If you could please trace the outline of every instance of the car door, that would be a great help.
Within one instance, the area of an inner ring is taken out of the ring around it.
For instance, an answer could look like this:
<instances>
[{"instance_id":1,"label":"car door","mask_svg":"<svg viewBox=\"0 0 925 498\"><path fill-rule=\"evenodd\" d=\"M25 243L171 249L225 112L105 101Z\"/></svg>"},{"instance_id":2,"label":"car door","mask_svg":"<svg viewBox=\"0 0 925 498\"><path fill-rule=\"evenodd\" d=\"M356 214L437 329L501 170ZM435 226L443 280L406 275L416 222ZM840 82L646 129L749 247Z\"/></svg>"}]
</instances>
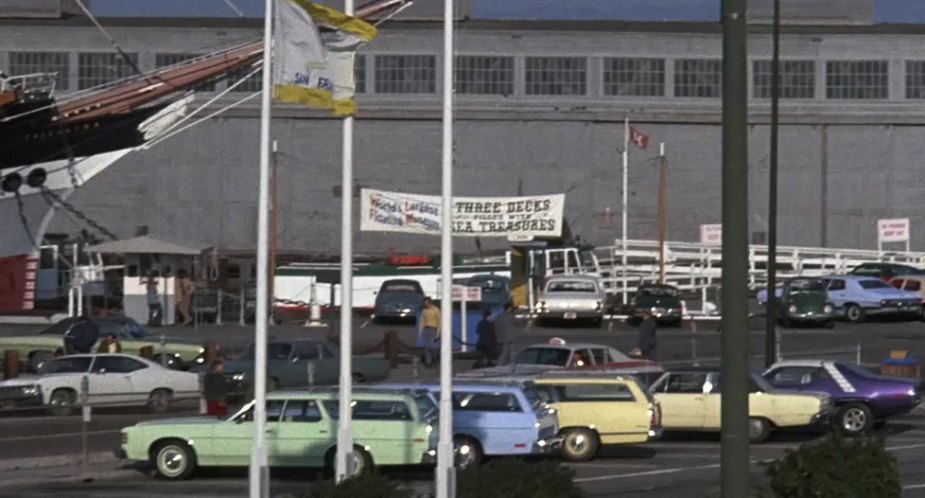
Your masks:
<instances>
[{"instance_id":1,"label":"car door","mask_svg":"<svg viewBox=\"0 0 925 498\"><path fill-rule=\"evenodd\" d=\"M279 466L292 467L320 467L324 465L324 456L328 448L336 443L336 428L331 418L324 415L320 409L318 401L311 399L287 400L276 429L275 442L271 452L273 456L271 464Z\"/></svg>"},{"instance_id":2,"label":"car door","mask_svg":"<svg viewBox=\"0 0 925 498\"><path fill-rule=\"evenodd\" d=\"M708 374L703 372L682 372L680 373L671 373L666 376L654 386L653 391L662 408L662 422L664 427L669 430L688 429L702 429L706 421L706 396L704 392L704 385L708 378Z\"/></svg>"},{"instance_id":3,"label":"car door","mask_svg":"<svg viewBox=\"0 0 925 498\"><path fill-rule=\"evenodd\" d=\"M212 430L211 439L200 446L199 451L205 451L212 456L211 460L222 466L247 466L250 462L250 456L253 449L254 423L254 406L252 402L249 407L238 414L233 418L215 425ZM283 407L283 400L268 400L266 404L267 419L266 438L269 458L276 451L279 417Z\"/></svg>"},{"instance_id":4,"label":"car door","mask_svg":"<svg viewBox=\"0 0 925 498\"><path fill-rule=\"evenodd\" d=\"M122 359L124 357L113 355L99 355L95 357L88 376L89 392L88 400L90 404L97 406L104 405L123 405L136 403L138 397L132 382L130 373Z\"/></svg>"}]
</instances>

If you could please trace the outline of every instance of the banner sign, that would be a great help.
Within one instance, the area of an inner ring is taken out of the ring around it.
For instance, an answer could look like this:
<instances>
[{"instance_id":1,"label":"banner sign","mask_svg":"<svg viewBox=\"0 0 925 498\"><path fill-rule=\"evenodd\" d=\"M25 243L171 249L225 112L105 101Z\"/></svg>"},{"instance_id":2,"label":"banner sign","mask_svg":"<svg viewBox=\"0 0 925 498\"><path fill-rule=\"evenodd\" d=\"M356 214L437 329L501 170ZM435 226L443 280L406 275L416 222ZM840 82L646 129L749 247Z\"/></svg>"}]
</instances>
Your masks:
<instances>
[{"instance_id":1,"label":"banner sign","mask_svg":"<svg viewBox=\"0 0 925 498\"><path fill-rule=\"evenodd\" d=\"M452 288L452 301L464 301L478 302L482 300L482 287L469 287L461 285L454 285Z\"/></svg>"},{"instance_id":2,"label":"banner sign","mask_svg":"<svg viewBox=\"0 0 925 498\"><path fill-rule=\"evenodd\" d=\"M722 246L722 224L702 224L700 227L700 244L704 246Z\"/></svg>"},{"instance_id":3,"label":"banner sign","mask_svg":"<svg viewBox=\"0 0 925 498\"><path fill-rule=\"evenodd\" d=\"M889 242L908 242L910 231L910 221L907 217L903 219L878 219L878 240L880 243Z\"/></svg>"},{"instance_id":4,"label":"banner sign","mask_svg":"<svg viewBox=\"0 0 925 498\"><path fill-rule=\"evenodd\" d=\"M516 197L453 197L453 235L475 237L556 237L561 236L565 194ZM361 190L360 231L398 232L436 235L440 235L441 200L439 196L422 195L366 189Z\"/></svg>"}]
</instances>

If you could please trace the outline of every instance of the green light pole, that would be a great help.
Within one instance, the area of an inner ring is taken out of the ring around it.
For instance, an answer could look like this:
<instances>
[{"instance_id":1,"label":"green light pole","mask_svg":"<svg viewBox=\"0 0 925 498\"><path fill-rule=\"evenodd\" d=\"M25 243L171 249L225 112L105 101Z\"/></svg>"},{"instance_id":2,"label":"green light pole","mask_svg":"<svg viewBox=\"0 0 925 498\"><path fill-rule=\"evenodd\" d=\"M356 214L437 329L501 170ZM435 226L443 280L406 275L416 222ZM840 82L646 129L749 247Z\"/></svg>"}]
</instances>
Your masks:
<instances>
[{"instance_id":1,"label":"green light pole","mask_svg":"<svg viewBox=\"0 0 925 498\"><path fill-rule=\"evenodd\" d=\"M748 495L750 466L749 459L748 382L748 230L747 174L748 168L747 143L747 0L722 0L723 45L722 174L722 289L721 354L722 358L721 441L721 478L723 498L741 498Z\"/></svg>"},{"instance_id":2,"label":"green light pole","mask_svg":"<svg viewBox=\"0 0 925 498\"><path fill-rule=\"evenodd\" d=\"M776 360L776 320L777 300L775 292L776 281L777 241L778 167L778 113L780 74L779 48L780 28L780 0L774 0L773 11L771 77L770 92L771 96L769 171L769 197L768 220L767 301L765 347L765 366L769 368Z\"/></svg>"}]
</instances>

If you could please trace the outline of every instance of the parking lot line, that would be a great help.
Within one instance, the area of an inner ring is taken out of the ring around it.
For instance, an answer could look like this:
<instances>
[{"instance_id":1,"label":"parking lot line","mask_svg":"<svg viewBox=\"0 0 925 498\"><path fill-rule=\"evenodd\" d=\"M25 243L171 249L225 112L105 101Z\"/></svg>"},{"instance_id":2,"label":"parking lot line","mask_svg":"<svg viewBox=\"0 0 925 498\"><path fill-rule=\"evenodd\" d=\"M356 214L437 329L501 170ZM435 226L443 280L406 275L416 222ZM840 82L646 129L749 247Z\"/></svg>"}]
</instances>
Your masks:
<instances>
[{"instance_id":1,"label":"parking lot line","mask_svg":"<svg viewBox=\"0 0 925 498\"><path fill-rule=\"evenodd\" d=\"M719 468L720 464L714 464L686 467L681 467L639 472L607 475L601 476L574 479L575 482L590 482L637 477L643 477L670 474L691 471L712 469Z\"/></svg>"},{"instance_id":2,"label":"parking lot line","mask_svg":"<svg viewBox=\"0 0 925 498\"><path fill-rule=\"evenodd\" d=\"M912 484L914 485L909 485L903 486L903 490L921 489L925 488L925 484Z\"/></svg>"},{"instance_id":3,"label":"parking lot line","mask_svg":"<svg viewBox=\"0 0 925 498\"><path fill-rule=\"evenodd\" d=\"M925 443L920 443L918 444L905 445L895 446L887 446L885 449L889 451L899 451L904 450L921 448L925 448Z\"/></svg>"}]
</instances>

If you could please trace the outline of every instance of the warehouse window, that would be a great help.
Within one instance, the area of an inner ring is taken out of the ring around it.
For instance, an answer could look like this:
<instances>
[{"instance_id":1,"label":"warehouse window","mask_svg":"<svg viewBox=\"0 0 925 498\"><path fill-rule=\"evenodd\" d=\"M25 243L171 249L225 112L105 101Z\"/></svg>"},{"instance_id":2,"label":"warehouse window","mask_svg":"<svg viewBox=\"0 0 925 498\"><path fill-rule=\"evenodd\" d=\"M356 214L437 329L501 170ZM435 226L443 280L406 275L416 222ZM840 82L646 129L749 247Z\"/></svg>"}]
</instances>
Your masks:
<instances>
[{"instance_id":1,"label":"warehouse window","mask_svg":"<svg viewBox=\"0 0 925 498\"><path fill-rule=\"evenodd\" d=\"M779 94L780 98L795 99L813 99L815 95L815 65L813 61L780 61L779 70L780 79ZM771 98L772 73L771 60L762 60L753 62L753 83L754 97L762 99Z\"/></svg>"},{"instance_id":2,"label":"warehouse window","mask_svg":"<svg viewBox=\"0 0 925 498\"><path fill-rule=\"evenodd\" d=\"M508 96L513 94L514 78L514 61L512 57L477 56L456 56L455 87L457 93L464 94L499 95Z\"/></svg>"},{"instance_id":3,"label":"warehouse window","mask_svg":"<svg viewBox=\"0 0 925 498\"><path fill-rule=\"evenodd\" d=\"M57 73L56 84L56 88L64 90L68 89L69 85L69 62L68 58L69 54L65 52L11 52L9 55L9 69L12 76L40 73Z\"/></svg>"},{"instance_id":4,"label":"warehouse window","mask_svg":"<svg viewBox=\"0 0 925 498\"><path fill-rule=\"evenodd\" d=\"M905 95L907 99L925 99L925 61L906 61L906 77L905 75L906 86Z\"/></svg>"},{"instance_id":5,"label":"warehouse window","mask_svg":"<svg viewBox=\"0 0 925 498\"><path fill-rule=\"evenodd\" d=\"M717 59L682 59L675 61L674 92L676 97L714 98L721 96L721 61Z\"/></svg>"},{"instance_id":6,"label":"warehouse window","mask_svg":"<svg viewBox=\"0 0 925 498\"><path fill-rule=\"evenodd\" d=\"M377 93L412 94L436 93L436 57L431 55L377 55L375 59L375 89Z\"/></svg>"},{"instance_id":7,"label":"warehouse window","mask_svg":"<svg viewBox=\"0 0 925 498\"><path fill-rule=\"evenodd\" d=\"M354 71L355 83L355 93L366 93L366 70L365 61L366 63L365 55L357 55L355 59Z\"/></svg>"},{"instance_id":8,"label":"warehouse window","mask_svg":"<svg viewBox=\"0 0 925 498\"><path fill-rule=\"evenodd\" d=\"M258 68L254 66L250 65L245 67L229 72L227 76L227 85L230 86L245 78L246 80L230 91L232 92L246 93L259 92L262 88L262 72L258 70L253 75L247 76Z\"/></svg>"},{"instance_id":9,"label":"warehouse window","mask_svg":"<svg viewBox=\"0 0 925 498\"><path fill-rule=\"evenodd\" d=\"M526 57L526 95L586 95L586 81L587 59L580 57Z\"/></svg>"},{"instance_id":10,"label":"warehouse window","mask_svg":"<svg viewBox=\"0 0 925 498\"><path fill-rule=\"evenodd\" d=\"M79 53L78 58L78 89L87 89L129 77L137 73L121 54L111 53ZM138 53L128 53L127 56L137 68Z\"/></svg>"},{"instance_id":11,"label":"warehouse window","mask_svg":"<svg viewBox=\"0 0 925 498\"><path fill-rule=\"evenodd\" d=\"M663 96L665 84L665 63L664 59L638 58L605 58L604 63L603 74L604 94L610 96Z\"/></svg>"},{"instance_id":12,"label":"warehouse window","mask_svg":"<svg viewBox=\"0 0 925 498\"><path fill-rule=\"evenodd\" d=\"M826 97L830 99L888 99L888 63L884 61L828 61L826 65Z\"/></svg>"},{"instance_id":13,"label":"warehouse window","mask_svg":"<svg viewBox=\"0 0 925 498\"><path fill-rule=\"evenodd\" d=\"M202 54L168 53L159 53L155 55L155 62L156 68L160 68L177 65L179 64L202 56ZM216 87L215 82L211 81L200 84L194 87L194 91L205 92L214 92Z\"/></svg>"}]
</instances>

